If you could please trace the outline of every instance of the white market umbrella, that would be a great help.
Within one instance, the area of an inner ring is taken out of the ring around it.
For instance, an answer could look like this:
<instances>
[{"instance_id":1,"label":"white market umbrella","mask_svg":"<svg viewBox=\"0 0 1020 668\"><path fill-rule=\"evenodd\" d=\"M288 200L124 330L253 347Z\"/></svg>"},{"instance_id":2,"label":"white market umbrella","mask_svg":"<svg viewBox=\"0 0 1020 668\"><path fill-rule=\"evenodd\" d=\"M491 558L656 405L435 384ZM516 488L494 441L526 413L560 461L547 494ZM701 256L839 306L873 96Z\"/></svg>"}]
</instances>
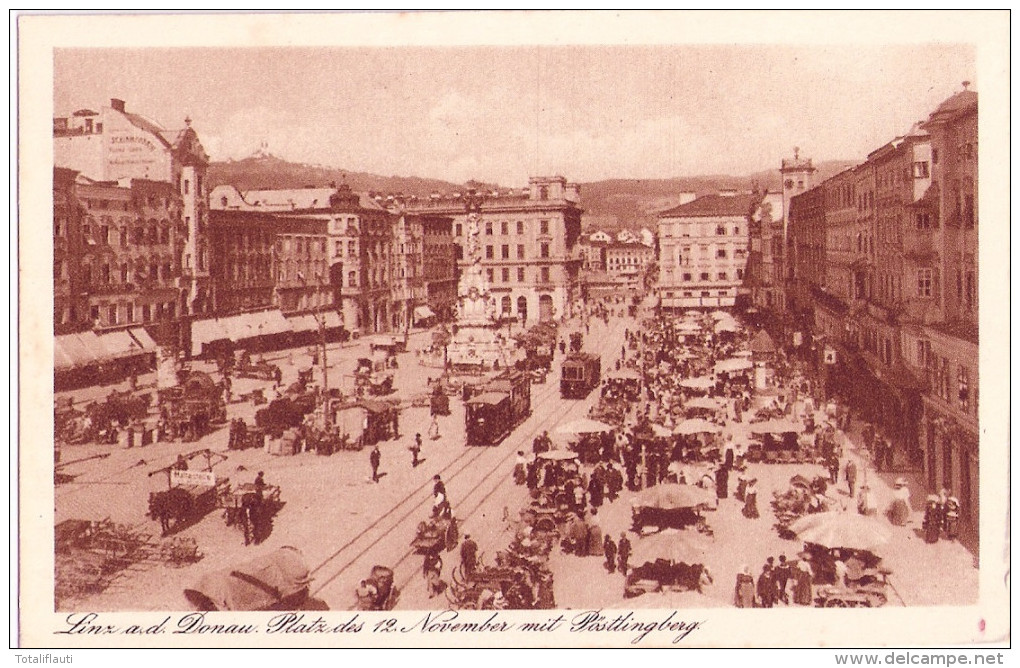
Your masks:
<instances>
[{"instance_id":1,"label":"white market umbrella","mask_svg":"<svg viewBox=\"0 0 1020 668\"><path fill-rule=\"evenodd\" d=\"M702 396L693 398L684 403L684 408L693 408L711 410L717 410L720 408L720 404L718 400L710 397Z\"/></svg>"},{"instance_id":2,"label":"white market umbrella","mask_svg":"<svg viewBox=\"0 0 1020 668\"><path fill-rule=\"evenodd\" d=\"M891 530L876 518L853 512L836 511L805 515L791 523L789 528L801 540L807 543L812 543L828 548L843 548L872 551L877 547L886 543L891 537Z\"/></svg>"},{"instance_id":3,"label":"white market umbrella","mask_svg":"<svg viewBox=\"0 0 1020 668\"><path fill-rule=\"evenodd\" d=\"M753 368L753 362L747 358L737 357L736 357L716 362L714 369L716 373L741 371Z\"/></svg>"},{"instance_id":4,"label":"white market umbrella","mask_svg":"<svg viewBox=\"0 0 1020 668\"><path fill-rule=\"evenodd\" d=\"M708 389L715 386L715 382L710 376L700 376L685 379L681 381L680 385L683 387L693 389Z\"/></svg>"},{"instance_id":5,"label":"white market umbrella","mask_svg":"<svg viewBox=\"0 0 1020 668\"><path fill-rule=\"evenodd\" d=\"M615 427L600 421L587 418L583 418L561 425L556 429L556 433L561 434L579 434L602 433L613 431Z\"/></svg>"},{"instance_id":6,"label":"white market umbrella","mask_svg":"<svg viewBox=\"0 0 1020 668\"><path fill-rule=\"evenodd\" d=\"M719 425L701 418L689 418L677 424L673 431L674 434L685 435L705 433L719 433L723 430Z\"/></svg>"}]
</instances>

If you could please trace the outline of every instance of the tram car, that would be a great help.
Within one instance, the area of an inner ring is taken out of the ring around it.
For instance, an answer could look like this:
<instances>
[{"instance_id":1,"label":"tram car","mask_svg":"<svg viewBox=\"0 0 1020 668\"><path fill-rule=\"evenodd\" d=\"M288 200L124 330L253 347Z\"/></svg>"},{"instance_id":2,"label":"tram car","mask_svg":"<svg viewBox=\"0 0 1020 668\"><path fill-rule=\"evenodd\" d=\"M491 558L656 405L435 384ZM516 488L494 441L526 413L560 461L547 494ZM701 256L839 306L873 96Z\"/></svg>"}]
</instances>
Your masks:
<instances>
[{"instance_id":1,"label":"tram car","mask_svg":"<svg viewBox=\"0 0 1020 668\"><path fill-rule=\"evenodd\" d=\"M568 399L581 399L587 396L600 382L601 376L601 360L599 356L588 353L571 353L566 356L561 366L561 397Z\"/></svg>"},{"instance_id":2,"label":"tram car","mask_svg":"<svg viewBox=\"0 0 1020 668\"><path fill-rule=\"evenodd\" d=\"M465 387L465 414L467 445L496 446L531 414L531 402L530 377L527 373L515 370L509 370L486 383Z\"/></svg>"}]
</instances>

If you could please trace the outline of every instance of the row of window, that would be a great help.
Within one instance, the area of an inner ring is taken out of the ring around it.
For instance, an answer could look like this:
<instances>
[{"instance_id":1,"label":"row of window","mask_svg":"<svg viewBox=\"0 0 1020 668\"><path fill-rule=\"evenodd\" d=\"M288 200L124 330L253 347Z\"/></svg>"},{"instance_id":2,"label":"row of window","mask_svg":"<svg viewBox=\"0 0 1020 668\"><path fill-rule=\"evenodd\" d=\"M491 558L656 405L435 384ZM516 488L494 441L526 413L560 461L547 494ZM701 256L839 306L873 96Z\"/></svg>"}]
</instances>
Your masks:
<instances>
[{"instance_id":1,"label":"row of window","mask_svg":"<svg viewBox=\"0 0 1020 668\"><path fill-rule=\"evenodd\" d=\"M932 354L928 342L924 341L918 341L919 355L923 356L927 382L930 391L947 403L955 404L962 412L976 416L978 412L977 387L971 388L971 376L970 369L963 365L958 365L955 379L953 378L949 359Z\"/></svg>"},{"instance_id":2,"label":"row of window","mask_svg":"<svg viewBox=\"0 0 1020 668\"><path fill-rule=\"evenodd\" d=\"M86 289L93 284L94 280L103 285L115 284L119 276L119 283L128 283L134 280L170 280L179 275L179 269L169 260L155 260L137 259L132 270L131 263L122 263L119 267L103 264L94 273L91 264L83 264L82 269L82 280ZM54 279L63 280L68 278L69 265L66 261L58 259L53 262Z\"/></svg>"},{"instance_id":3,"label":"row of window","mask_svg":"<svg viewBox=\"0 0 1020 668\"><path fill-rule=\"evenodd\" d=\"M713 280L711 277L711 272L699 272L698 282L708 282ZM716 281L726 281L730 280L730 275L727 271L716 272ZM694 282L693 274L688 272L681 273L681 280L684 282ZM744 271L741 269L736 269L736 280L741 281L744 277Z\"/></svg>"},{"instance_id":4,"label":"row of window","mask_svg":"<svg viewBox=\"0 0 1020 668\"><path fill-rule=\"evenodd\" d=\"M684 291L677 293L673 291L665 291L665 298L672 298L677 296L688 297L693 297L697 296L704 297L709 297L713 296L709 290L701 290L698 295L695 295L693 291ZM725 290L716 291L716 296L722 297L729 296L729 291Z\"/></svg>"},{"instance_id":5,"label":"row of window","mask_svg":"<svg viewBox=\"0 0 1020 668\"><path fill-rule=\"evenodd\" d=\"M507 243L500 246L500 254L499 259L506 260L511 259L511 247ZM549 258L551 254L549 243L544 242L539 245L539 258ZM516 247L516 260L522 260L526 259L525 245L519 243ZM495 248L492 244L485 247L485 259L492 260L496 259L495 252Z\"/></svg>"},{"instance_id":6,"label":"row of window","mask_svg":"<svg viewBox=\"0 0 1020 668\"><path fill-rule=\"evenodd\" d=\"M550 234L550 220L539 220L539 234L544 235ZM484 232L486 236L490 236L494 235L496 228L494 222L486 221L484 224ZM506 236L510 234L510 225L509 221L503 221L499 223L499 234ZM525 231L525 226L523 221L516 221L515 228L517 235L523 235ZM454 229L455 236L463 236L463 223L456 223Z\"/></svg>"},{"instance_id":7,"label":"row of window","mask_svg":"<svg viewBox=\"0 0 1020 668\"><path fill-rule=\"evenodd\" d=\"M683 266L689 266L691 259L691 248L688 246L683 248L678 256L678 265ZM744 259L746 256L746 249L738 248L733 251L733 259ZM727 249L716 249L715 259L728 259L729 255ZM708 253L708 246L700 246L700 258L705 259Z\"/></svg>"},{"instance_id":8,"label":"row of window","mask_svg":"<svg viewBox=\"0 0 1020 668\"><path fill-rule=\"evenodd\" d=\"M173 320L176 316L177 311L175 302L152 304L143 304L139 307L132 303L93 305L89 306L89 319L94 325L107 327L112 326L134 324L143 324L165 320ZM78 321L77 309L72 305L61 310L60 317L60 324L70 324Z\"/></svg>"},{"instance_id":9,"label":"row of window","mask_svg":"<svg viewBox=\"0 0 1020 668\"><path fill-rule=\"evenodd\" d=\"M712 236L710 225L679 224L677 230L676 236L685 237L693 237ZM727 236L727 226L720 224L715 226L714 232L714 236ZM732 228L732 236L741 236L743 233L743 228L738 225ZM663 237L669 237L674 236L670 227L666 226L663 230Z\"/></svg>"},{"instance_id":10,"label":"row of window","mask_svg":"<svg viewBox=\"0 0 1020 668\"><path fill-rule=\"evenodd\" d=\"M515 283L524 283L526 280L526 271L524 267L511 268L509 267L502 267L498 275L501 283L512 283L511 278L515 277ZM551 273L549 267L539 267L538 280L541 283L547 283L551 282ZM486 273L489 283L495 284L497 275L495 268L487 268Z\"/></svg>"}]
</instances>

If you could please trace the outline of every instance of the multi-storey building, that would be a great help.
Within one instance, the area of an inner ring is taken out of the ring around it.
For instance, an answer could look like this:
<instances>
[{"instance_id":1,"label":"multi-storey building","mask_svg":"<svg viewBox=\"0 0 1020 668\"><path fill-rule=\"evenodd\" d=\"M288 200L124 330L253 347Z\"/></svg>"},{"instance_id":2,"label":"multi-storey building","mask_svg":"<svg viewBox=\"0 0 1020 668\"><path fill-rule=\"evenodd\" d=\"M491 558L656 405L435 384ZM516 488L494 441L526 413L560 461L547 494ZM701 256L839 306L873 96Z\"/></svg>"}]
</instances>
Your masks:
<instances>
[{"instance_id":1,"label":"multi-storey building","mask_svg":"<svg viewBox=\"0 0 1020 668\"><path fill-rule=\"evenodd\" d=\"M128 112L124 100L112 99L109 107L102 107L99 112L87 109L78 110L69 117L53 118L54 165L75 170L91 180L103 182L123 182L132 179L171 184L186 229L180 259L183 286L187 291L184 307L179 311L181 316L209 313L214 309L210 287L206 187L205 177L208 158L189 119L185 119L185 129L169 131L142 115Z\"/></svg>"},{"instance_id":2,"label":"multi-storey building","mask_svg":"<svg viewBox=\"0 0 1020 668\"><path fill-rule=\"evenodd\" d=\"M516 192L479 193L474 191L405 202L406 211L410 213L443 215L452 218L460 265L464 267L463 250L466 238L468 214L479 213L481 220L482 266L499 311L505 316L516 317L519 322L549 321L567 315L580 295L579 274L581 263L575 250L580 233L581 210L579 206L579 186L558 177L531 177L528 189Z\"/></svg>"},{"instance_id":3,"label":"multi-storey building","mask_svg":"<svg viewBox=\"0 0 1020 668\"><path fill-rule=\"evenodd\" d=\"M76 181L78 173L69 169L55 168L53 174L53 256L54 296L54 334L62 335L84 328L88 311L88 294L82 285L81 260L84 254L84 240L81 231L84 208L76 195Z\"/></svg>"},{"instance_id":4,"label":"multi-storey building","mask_svg":"<svg viewBox=\"0 0 1020 668\"><path fill-rule=\"evenodd\" d=\"M979 519L978 324L978 199L978 94L966 88L942 103L922 126L931 136L931 186L914 209L906 226L918 252L933 251L930 274L919 267L915 287L922 294L930 288L937 315L919 329L905 327L903 336L904 350L909 364L925 379L924 413L920 443L929 489L946 488L955 492L961 502L963 517L975 530Z\"/></svg>"},{"instance_id":5,"label":"multi-storey building","mask_svg":"<svg viewBox=\"0 0 1020 668\"><path fill-rule=\"evenodd\" d=\"M217 186L210 195L210 204L213 209L270 212L291 219L317 220L312 249L306 244L310 241L300 235L291 240L293 250L282 251L282 267L291 285L279 291L280 307L286 312L334 310L339 303L344 325L351 331L368 333L390 331L393 327L395 310L391 289L396 263L394 252L394 216L367 194L354 192L344 183L337 187L239 191L231 185ZM317 264L297 278L297 257L291 257L300 244L303 263L309 254L316 255ZM326 243L326 251L313 251L323 235ZM294 281L304 282L300 289Z\"/></svg>"},{"instance_id":6,"label":"multi-storey building","mask_svg":"<svg viewBox=\"0 0 1020 668\"><path fill-rule=\"evenodd\" d=\"M837 175L791 200L791 237L793 241L798 306L806 293L812 298L816 341L824 355L827 392L844 394L865 418L874 421L895 444L894 466L924 468L930 492L943 487L956 492L965 507L964 516L976 530L978 499L977 365L978 361L976 159L977 131L977 94L967 90L950 97L923 123L871 153L865 163ZM814 249L820 238L823 244L820 256Z\"/></svg>"},{"instance_id":7,"label":"multi-storey building","mask_svg":"<svg viewBox=\"0 0 1020 668\"><path fill-rule=\"evenodd\" d=\"M453 317L457 299L457 288L458 280L456 254L456 247L453 235L453 222L451 217L428 215L420 215L423 235L422 254L422 269L425 286L425 302L415 304L415 317L424 321L433 316L447 321Z\"/></svg>"},{"instance_id":8,"label":"multi-storey building","mask_svg":"<svg viewBox=\"0 0 1020 668\"><path fill-rule=\"evenodd\" d=\"M213 209L209 214L210 235L210 262L212 269L212 283L217 305L217 315L223 315L277 307L275 296L276 279L274 268L276 262L277 216L267 213L243 211L227 211Z\"/></svg>"},{"instance_id":9,"label":"multi-storey building","mask_svg":"<svg viewBox=\"0 0 1020 668\"><path fill-rule=\"evenodd\" d=\"M139 325L151 327L154 335L171 346L175 340L172 326L181 308L187 306L187 295L179 286L181 271L180 260L185 234L180 217L180 201L170 183L133 179L128 183L96 182L79 175L73 179L67 170L58 170L62 215L55 215L54 232L58 246L74 251L62 254L54 268L58 288L66 279L72 297L55 316L57 328L106 330Z\"/></svg>"},{"instance_id":10,"label":"multi-storey building","mask_svg":"<svg viewBox=\"0 0 1020 668\"><path fill-rule=\"evenodd\" d=\"M734 306L738 292L742 287L747 259L750 221L760 207L762 195L758 193L744 194L729 191L725 193L706 195L659 214L659 278L657 289L662 309Z\"/></svg>"},{"instance_id":11,"label":"multi-storey building","mask_svg":"<svg viewBox=\"0 0 1020 668\"><path fill-rule=\"evenodd\" d=\"M615 242L606 246L606 268L609 273L634 279L639 281L648 267L654 260L654 248L638 242Z\"/></svg>"}]
</instances>

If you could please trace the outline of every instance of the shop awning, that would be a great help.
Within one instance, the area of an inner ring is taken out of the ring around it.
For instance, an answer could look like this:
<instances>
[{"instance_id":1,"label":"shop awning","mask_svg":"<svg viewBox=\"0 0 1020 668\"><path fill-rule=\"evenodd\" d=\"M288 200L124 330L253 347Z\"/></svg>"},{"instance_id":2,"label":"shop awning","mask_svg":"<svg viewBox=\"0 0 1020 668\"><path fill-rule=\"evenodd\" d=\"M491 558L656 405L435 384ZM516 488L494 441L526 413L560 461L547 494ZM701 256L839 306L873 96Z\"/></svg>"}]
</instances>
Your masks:
<instances>
[{"instance_id":1,"label":"shop awning","mask_svg":"<svg viewBox=\"0 0 1020 668\"><path fill-rule=\"evenodd\" d=\"M435 314L430 307L426 306L419 306L414 308L414 317L415 321L424 320L430 318L435 317Z\"/></svg>"},{"instance_id":2,"label":"shop awning","mask_svg":"<svg viewBox=\"0 0 1020 668\"><path fill-rule=\"evenodd\" d=\"M272 335L291 332L293 330L290 323L279 310L271 310L261 312L257 314L258 318L259 332L263 335Z\"/></svg>"},{"instance_id":3,"label":"shop awning","mask_svg":"<svg viewBox=\"0 0 1020 668\"><path fill-rule=\"evenodd\" d=\"M342 328L343 324L338 313L334 311L325 311L324 316L325 328L330 329Z\"/></svg>"},{"instance_id":4,"label":"shop awning","mask_svg":"<svg viewBox=\"0 0 1020 668\"><path fill-rule=\"evenodd\" d=\"M112 359L116 358L131 357L145 352L141 345L126 331L115 331L102 334L99 338L107 353L107 356Z\"/></svg>"},{"instance_id":5,"label":"shop awning","mask_svg":"<svg viewBox=\"0 0 1020 668\"><path fill-rule=\"evenodd\" d=\"M318 329L318 326L315 319L312 315L305 314L288 318L293 332L303 332L314 331Z\"/></svg>"},{"instance_id":6,"label":"shop awning","mask_svg":"<svg viewBox=\"0 0 1020 668\"><path fill-rule=\"evenodd\" d=\"M218 340L229 340L231 337L226 327L226 319L210 319L206 320L197 320L192 323L191 337L192 341L192 354L200 354L202 350L202 346Z\"/></svg>"},{"instance_id":7,"label":"shop awning","mask_svg":"<svg viewBox=\"0 0 1020 668\"><path fill-rule=\"evenodd\" d=\"M144 328L135 328L129 330L129 332L142 348L148 351L154 351L159 347Z\"/></svg>"},{"instance_id":8,"label":"shop awning","mask_svg":"<svg viewBox=\"0 0 1020 668\"><path fill-rule=\"evenodd\" d=\"M62 336L55 337L54 348L54 369L66 369L73 368L75 364L73 357L65 351L63 343L61 339L66 338Z\"/></svg>"}]
</instances>

